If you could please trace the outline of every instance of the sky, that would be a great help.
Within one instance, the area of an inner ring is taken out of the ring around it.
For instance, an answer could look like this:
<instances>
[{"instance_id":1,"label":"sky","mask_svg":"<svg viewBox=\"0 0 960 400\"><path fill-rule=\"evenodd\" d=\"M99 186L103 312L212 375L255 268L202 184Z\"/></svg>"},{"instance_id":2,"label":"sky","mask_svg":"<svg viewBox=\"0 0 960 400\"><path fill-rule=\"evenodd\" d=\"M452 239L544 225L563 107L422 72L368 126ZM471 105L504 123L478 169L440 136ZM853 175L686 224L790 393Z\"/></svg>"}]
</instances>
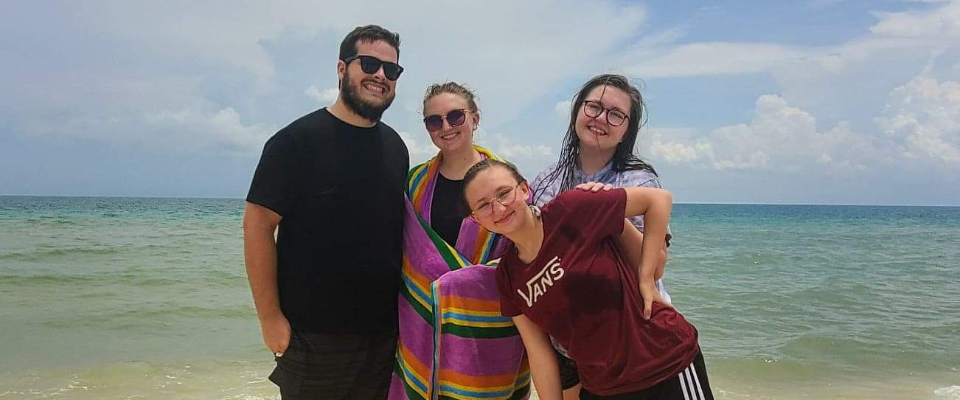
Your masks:
<instances>
[{"instance_id":1,"label":"sky","mask_svg":"<svg viewBox=\"0 0 960 400\"><path fill-rule=\"evenodd\" d=\"M402 74L395 102L382 118L405 138L414 165L436 154L422 123L422 96L429 84L451 80L465 84L477 93L482 116L476 141L514 162L529 179L558 158L573 95L593 75L610 72L627 75L643 91L649 122L640 131L637 153L656 168L663 184L681 203L863 204L880 205L960 205L960 1L683 1L675 2L581 1L357 2L163 1L42 2L13 0L0 5L0 195L244 197L266 139L290 122L335 100L337 52L342 38L356 26L374 23L400 33Z\"/></svg>"}]
</instances>

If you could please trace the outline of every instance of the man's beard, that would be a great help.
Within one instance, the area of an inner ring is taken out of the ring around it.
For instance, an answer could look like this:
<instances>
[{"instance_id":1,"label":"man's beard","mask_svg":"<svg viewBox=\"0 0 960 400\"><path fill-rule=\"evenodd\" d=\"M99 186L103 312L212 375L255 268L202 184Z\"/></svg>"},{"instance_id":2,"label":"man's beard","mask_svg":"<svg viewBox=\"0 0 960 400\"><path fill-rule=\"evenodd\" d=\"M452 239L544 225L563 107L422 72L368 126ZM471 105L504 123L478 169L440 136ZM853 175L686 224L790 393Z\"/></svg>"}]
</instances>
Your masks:
<instances>
[{"instance_id":1,"label":"man's beard","mask_svg":"<svg viewBox=\"0 0 960 400\"><path fill-rule=\"evenodd\" d=\"M391 104L395 96L392 95L384 100L381 104L375 104L364 100L360 98L358 92L360 89L359 85L356 86L352 85L349 73L345 71L341 84L341 96L345 104L349 109L363 118L370 121L379 121L382 115Z\"/></svg>"}]
</instances>

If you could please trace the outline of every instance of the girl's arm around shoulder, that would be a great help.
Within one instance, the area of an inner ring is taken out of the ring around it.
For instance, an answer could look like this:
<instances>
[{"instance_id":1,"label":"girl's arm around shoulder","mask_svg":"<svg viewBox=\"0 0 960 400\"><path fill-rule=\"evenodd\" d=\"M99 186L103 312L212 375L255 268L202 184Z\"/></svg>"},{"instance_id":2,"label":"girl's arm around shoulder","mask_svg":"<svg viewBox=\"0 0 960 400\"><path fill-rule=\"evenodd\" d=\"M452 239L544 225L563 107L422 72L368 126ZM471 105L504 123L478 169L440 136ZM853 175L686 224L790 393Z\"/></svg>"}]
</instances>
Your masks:
<instances>
[{"instance_id":1,"label":"girl's arm around shoulder","mask_svg":"<svg viewBox=\"0 0 960 400\"><path fill-rule=\"evenodd\" d=\"M655 288L654 281L662 275L666 257L664 244L668 229L667 227L672 206L672 195L667 191L659 188L639 187L628 187L617 190L623 190L625 194L625 205L622 217L618 215L617 218L641 215L647 220L643 234L628 222L624 224L622 229L615 238L617 244L625 261L630 265L640 265L641 271L641 284L646 279L650 279L649 285ZM614 189L611 185L598 182L589 182L576 186L577 190L583 192L608 192ZM640 254L632 247L633 243L642 243ZM653 242L660 240L659 244ZM652 256L655 252L656 257Z\"/></svg>"},{"instance_id":2,"label":"girl's arm around shoulder","mask_svg":"<svg viewBox=\"0 0 960 400\"><path fill-rule=\"evenodd\" d=\"M645 222L650 220L651 214L655 214L654 216L662 216L669 220L672 203L672 196L670 192L664 189L645 187L629 187L624 189L626 192L626 203L625 216L630 217L644 215Z\"/></svg>"}]
</instances>

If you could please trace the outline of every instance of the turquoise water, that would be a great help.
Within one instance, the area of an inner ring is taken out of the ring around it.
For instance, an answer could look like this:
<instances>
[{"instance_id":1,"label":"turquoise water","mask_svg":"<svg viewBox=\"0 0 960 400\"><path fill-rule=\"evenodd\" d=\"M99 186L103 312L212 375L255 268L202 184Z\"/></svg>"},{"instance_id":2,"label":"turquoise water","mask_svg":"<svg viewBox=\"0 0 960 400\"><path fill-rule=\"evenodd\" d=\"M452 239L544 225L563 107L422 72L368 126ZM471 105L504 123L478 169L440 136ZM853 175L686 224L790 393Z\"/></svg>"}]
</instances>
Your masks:
<instances>
[{"instance_id":1,"label":"turquoise water","mask_svg":"<svg viewBox=\"0 0 960 400\"><path fill-rule=\"evenodd\" d=\"M960 207L910 207L713 205L675 205L672 226L675 236L665 279L677 307L697 326L716 395L726 399L851 398L960 399ZM227 199L169 199L0 197L0 399L65 398L198 398L260 399L278 397L275 388L265 378L272 367L272 357L263 347L243 267L241 232L242 200Z\"/></svg>"}]
</instances>

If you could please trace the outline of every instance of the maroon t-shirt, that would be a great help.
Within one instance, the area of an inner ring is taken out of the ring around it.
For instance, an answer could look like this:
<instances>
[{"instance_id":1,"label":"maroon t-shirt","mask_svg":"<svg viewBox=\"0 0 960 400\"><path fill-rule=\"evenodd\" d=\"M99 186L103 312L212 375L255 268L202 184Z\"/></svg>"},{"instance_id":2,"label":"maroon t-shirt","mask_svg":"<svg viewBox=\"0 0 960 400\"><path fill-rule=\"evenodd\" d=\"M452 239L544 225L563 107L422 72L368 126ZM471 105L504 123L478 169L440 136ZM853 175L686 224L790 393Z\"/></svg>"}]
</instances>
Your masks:
<instances>
[{"instance_id":1,"label":"maroon t-shirt","mask_svg":"<svg viewBox=\"0 0 960 400\"><path fill-rule=\"evenodd\" d=\"M696 329L673 309L654 303L650 321L642 318L643 303L640 294L637 268L626 265L619 257L612 236L621 234L624 226L626 195L622 188L609 191L593 193L576 190L563 193L543 207L541 216L545 235L539 255L528 265L519 260L516 248L512 243L502 258L497 269L497 283L501 296L501 313L507 317L523 314L562 345L577 364L581 380L586 389L598 395L609 395L641 390L678 375L692 362L699 350Z\"/></svg>"}]
</instances>

